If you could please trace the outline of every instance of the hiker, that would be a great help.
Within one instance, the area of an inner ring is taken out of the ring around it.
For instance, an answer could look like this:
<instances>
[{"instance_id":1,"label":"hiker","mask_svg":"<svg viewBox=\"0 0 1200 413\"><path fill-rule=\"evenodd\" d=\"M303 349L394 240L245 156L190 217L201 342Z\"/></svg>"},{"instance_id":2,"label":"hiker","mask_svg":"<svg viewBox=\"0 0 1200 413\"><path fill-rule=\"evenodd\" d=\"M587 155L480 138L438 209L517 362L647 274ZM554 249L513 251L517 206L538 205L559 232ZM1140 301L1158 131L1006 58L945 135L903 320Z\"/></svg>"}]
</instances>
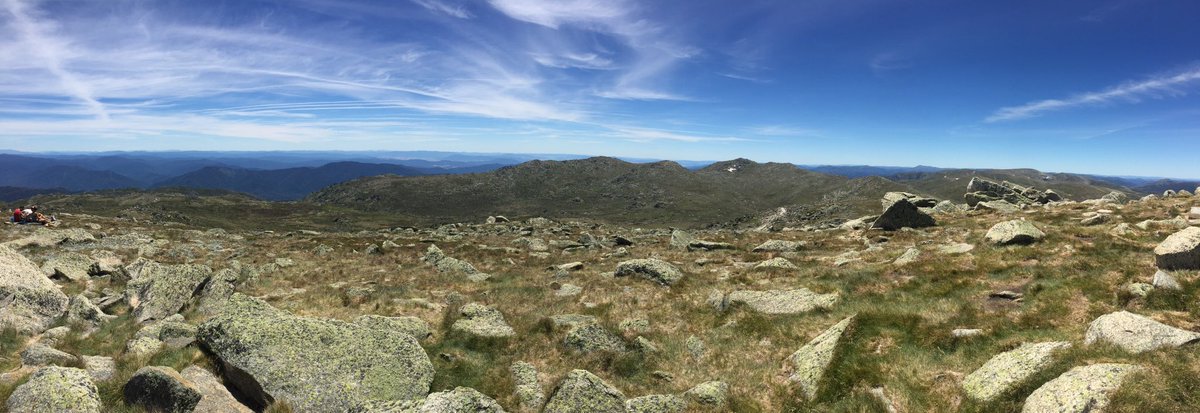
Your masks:
<instances>
[{"instance_id":1,"label":"hiker","mask_svg":"<svg viewBox=\"0 0 1200 413\"><path fill-rule=\"evenodd\" d=\"M22 207L18 207L13 210L13 215L11 219L11 223L18 224L22 222Z\"/></svg>"},{"instance_id":2,"label":"hiker","mask_svg":"<svg viewBox=\"0 0 1200 413\"><path fill-rule=\"evenodd\" d=\"M36 223L44 225L49 225L56 220L52 217L48 217L39 212L38 211L39 207L35 205L29 208L29 210L31 213L29 217L29 222Z\"/></svg>"}]
</instances>

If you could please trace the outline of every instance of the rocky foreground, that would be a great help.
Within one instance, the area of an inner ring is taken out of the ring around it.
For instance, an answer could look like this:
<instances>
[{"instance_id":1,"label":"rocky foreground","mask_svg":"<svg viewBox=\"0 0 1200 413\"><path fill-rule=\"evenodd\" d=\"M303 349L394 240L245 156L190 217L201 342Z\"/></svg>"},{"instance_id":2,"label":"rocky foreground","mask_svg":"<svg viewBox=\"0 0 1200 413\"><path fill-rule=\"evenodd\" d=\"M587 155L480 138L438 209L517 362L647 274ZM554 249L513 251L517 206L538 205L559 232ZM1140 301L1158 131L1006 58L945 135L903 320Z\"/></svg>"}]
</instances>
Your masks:
<instances>
[{"instance_id":1,"label":"rocky foreground","mask_svg":"<svg viewBox=\"0 0 1200 413\"><path fill-rule=\"evenodd\" d=\"M169 412L358 412L1011 411L1015 412L1194 411L1200 402L1200 355L1196 350L1200 256L1200 231L1189 209L1197 200L1189 192L1129 201L1120 193L1084 202L1064 201L1055 193L1000 183L972 182L967 205L902 193L885 195L879 214L833 225L765 231L694 232L493 216L474 224L343 233L281 230L243 233L178 225L146 225L115 218L63 214L63 227L0 226L0 363L0 395L8 412L164 411Z\"/></svg>"}]
</instances>

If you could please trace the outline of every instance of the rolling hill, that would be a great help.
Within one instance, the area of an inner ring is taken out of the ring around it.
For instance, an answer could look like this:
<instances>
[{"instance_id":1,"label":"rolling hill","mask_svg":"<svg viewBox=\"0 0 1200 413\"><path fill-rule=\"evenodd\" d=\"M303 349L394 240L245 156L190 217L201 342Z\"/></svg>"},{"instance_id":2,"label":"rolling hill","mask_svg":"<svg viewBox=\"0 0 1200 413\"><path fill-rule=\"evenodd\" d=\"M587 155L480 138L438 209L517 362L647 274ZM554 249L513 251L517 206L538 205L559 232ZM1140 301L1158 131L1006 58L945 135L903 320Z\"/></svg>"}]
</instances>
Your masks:
<instances>
[{"instance_id":1,"label":"rolling hill","mask_svg":"<svg viewBox=\"0 0 1200 413\"><path fill-rule=\"evenodd\" d=\"M293 200L302 198L319 189L338 183L367 176L386 175L423 175L427 172L420 169L398 165L349 162L336 162L317 167L303 167L272 170L259 170L225 167L208 167L157 183L154 187L175 187L217 189L222 189L246 193L265 200Z\"/></svg>"}]
</instances>

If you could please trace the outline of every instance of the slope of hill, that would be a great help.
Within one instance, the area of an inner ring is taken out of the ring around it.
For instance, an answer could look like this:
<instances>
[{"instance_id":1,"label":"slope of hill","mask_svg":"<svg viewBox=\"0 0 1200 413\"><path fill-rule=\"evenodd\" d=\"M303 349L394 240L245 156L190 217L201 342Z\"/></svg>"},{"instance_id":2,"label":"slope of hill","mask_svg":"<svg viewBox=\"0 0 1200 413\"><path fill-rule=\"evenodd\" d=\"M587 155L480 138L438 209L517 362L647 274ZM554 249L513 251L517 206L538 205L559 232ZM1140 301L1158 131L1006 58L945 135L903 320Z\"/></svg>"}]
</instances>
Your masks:
<instances>
[{"instance_id":1,"label":"slope of hill","mask_svg":"<svg viewBox=\"0 0 1200 413\"><path fill-rule=\"evenodd\" d=\"M222 189L246 193L262 199L271 200L293 200L302 198L319 189L338 183L363 177L389 174L398 175L421 175L426 173L421 170L401 165L375 164L352 162L336 162L317 167L304 167L273 170L258 170L224 167L208 167L157 183L154 187L174 187Z\"/></svg>"},{"instance_id":2,"label":"slope of hill","mask_svg":"<svg viewBox=\"0 0 1200 413\"><path fill-rule=\"evenodd\" d=\"M907 173L915 173L936 172L944 169L941 168L921 165L914 167L901 167L881 166L859 165L797 165L800 167L807 170L829 174L843 176L850 178L856 178L872 176L887 177L898 174Z\"/></svg>"},{"instance_id":3,"label":"slope of hill","mask_svg":"<svg viewBox=\"0 0 1200 413\"><path fill-rule=\"evenodd\" d=\"M915 192L956 202L962 202L966 187L972 178L976 176L999 181L1008 181L1016 184L1044 189L1052 189L1067 199L1081 200L1098 198L1112 191L1119 191L1134 195L1132 190L1109 182L1076 174L1056 173L1045 173L1032 169L984 170L954 169L934 172L897 174L889 178L895 181L911 186Z\"/></svg>"},{"instance_id":4,"label":"slope of hill","mask_svg":"<svg viewBox=\"0 0 1200 413\"><path fill-rule=\"evenodd\" d=\"M635 164L613 158L597 157L580 160L558 161L534 161L500 169L492 173L442 176L368 178L333 186L309 196L306 201L376 212L390 212L421 223L451 222L480 219L480 214L498 214L516 217L543 216L553 218L572 218L655 226L700 226L742 221L763 211L791 205L818 203L847 188L847 178L806 171L789 164L770 163L762 164L742 159L715 163L693 172L674 162ZM861 201L877 203L877 194L861 194Z\"/></svg>"}]
</instances>

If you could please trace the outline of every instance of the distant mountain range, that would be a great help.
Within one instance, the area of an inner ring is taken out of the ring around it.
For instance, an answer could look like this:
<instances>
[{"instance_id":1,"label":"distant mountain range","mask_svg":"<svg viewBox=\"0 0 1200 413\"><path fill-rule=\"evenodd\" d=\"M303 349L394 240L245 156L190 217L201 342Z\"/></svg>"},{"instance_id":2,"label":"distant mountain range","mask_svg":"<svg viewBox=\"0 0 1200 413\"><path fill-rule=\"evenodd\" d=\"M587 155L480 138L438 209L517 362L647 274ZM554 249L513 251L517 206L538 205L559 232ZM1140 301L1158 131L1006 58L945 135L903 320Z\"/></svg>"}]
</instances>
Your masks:
<instances>
[{"instance_id":1,"label":"distant mountain range","mask_svg":"<svg viewBox=\"0 0 1200 413\"><path fill-rule=\"evenodd\" d=\"M416 151L310 152L306 151L236 152L179 151L175 152L27 153L0 150L0 200L9 201L43 193L69 193L122 188L143 189L173 187L238 191L265 200L287 201L301 199L325 187L359 178L387 174L403 176L484 173L531 161L562 161L584 159L582 155L556 154L501 154ZM1136 194L1160 193L1168 189L1195 189L1199 182L1148 177L1126 177L1062 174L1048 174L1030 170L1012 177L1024 184L1037 186L1036 182L1067 177L1092 183L1100 183ZM937 174L956 170L925 166L908 167L857 165L796 165L791 168L849 179L872 177L886 178L889 182L905 184L926 179L936 181ZM702 171L718 164L710 161L678 161L677 165L687 170ZM654 164L656 159L622 158L625 163ZM946 182L954 191L960 189L958 184ZM947 174L962 179L957 171Z\"/></svg>"}]
</instances>

